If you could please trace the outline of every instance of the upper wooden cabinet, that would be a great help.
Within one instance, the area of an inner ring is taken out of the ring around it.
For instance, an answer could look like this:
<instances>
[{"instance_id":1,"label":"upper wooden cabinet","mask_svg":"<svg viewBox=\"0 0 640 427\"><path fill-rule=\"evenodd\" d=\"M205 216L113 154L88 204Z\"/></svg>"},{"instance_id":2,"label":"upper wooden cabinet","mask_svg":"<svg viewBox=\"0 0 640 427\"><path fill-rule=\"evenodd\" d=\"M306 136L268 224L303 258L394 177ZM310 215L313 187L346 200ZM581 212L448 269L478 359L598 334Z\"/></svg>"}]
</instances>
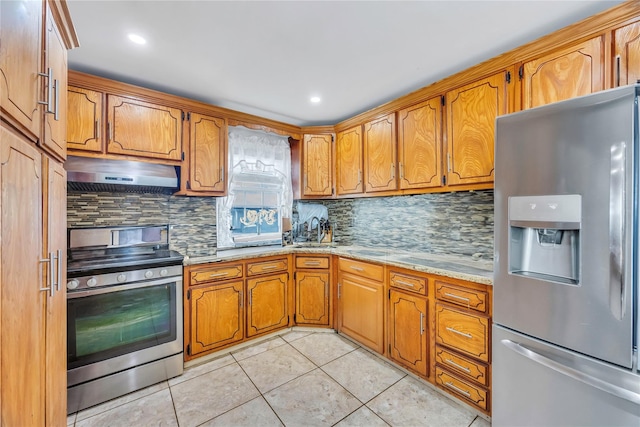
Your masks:
<instances>
[{"instance_id":1,"label":"upper wooden cabinet","mask_svg":"<svg viewBox=\"0 0 640 427\"><path fill-rule=\"evenodd\" d=\"M617 29L613 32L614 46L614 86L621 86L634 83L640 79L640 21Z\"/></svg>"},{"instance_id":2,"label":"upper wooden cabinet","mask_svg":"<svg viewBox=\"0 0 640 427\"><path fill-rule=\"evenodd\" d=\"M442 185L442 128L441 124L442 112L441 97L437 97L427 101L398 111L398 153L399 189L431 188Z\"/></svg>"},{"instance_id":3,"label":"upper wooden cabinet","mask_svg":"<svg viewBox=\"0 0 640 427\"><path fill-rule=\"evenodd\" d=\"M182 160L182 111L178 109L115 95L107 95L107 153L178 161Z\"/></svg>"},{"instance_id":4,"label":"upper wooden cabinet","mask_svg":"<svg viewBox=\"0 0 640 427\"><path fill-rule=\"evenodd\" d=\"M226 182L226 169L227 157L226 152L227 142L227 124L225 119L196 113L188 113L189 135L188 176L185 183L187 192L196 194L205 193L215 195L224 195L227 189Z\"/></svg>"},{"instance_id":5,"label":"upper wooden cabinet","mask_svg":"<svg viewBox=\"0 0 640 427\"><path fill-rule=\"evenodd\" d=\"M394 190L397 188L396 179L396 137L395 114L393 113L388 115L366 123L364 125L364 170L365 182L364 189L368 193Z\"/></svg>"},{"instance_id":6,"label":"upper wooden cabinet","mask_svg":"<svg viewBox=\"0 0 640 427\"><path fill-rule=\"evenodd\" d=\"M333 135L327 134L317 134L312 135L304 135L303 140L302 153L303 173L302 196L331 196L333 193L333 165L332 161L333 143Z\"/></svg>"},{"instance_id":7,"label":"upper wooden cabinet","mask_svg":"<svg viewBox=\"0 0 640 427\"><path fill-rule=\"evenodd\" d=\"M338 195L353 194L363 193L362 168L362 163L363 159L362 150L362 130L361 126L357 126L337 134L336 151L336 160L337 176L336 191Z\"/></svg>"},{"instance_id":8,"label":"upper wooden cabinet","mask_svg":"<svg viewBox=\"0 0 640 427\"><path fill-rule=\"evenodd\" d=\"M548 54L522 64L519 71L522 90L522 109L527 109L595 92L604 89L604 71L603 40L601 36L586 41Z\"/></svg>"},{"instance_id":9,"label":"upper wooden cabinet","mask_svg":"<svg viewBox=\"0 0 640 427\"><path fill-rule=\"evenodd\" d=\"M492 183L494 178L494 148L495 120L497 116L507 113L508 101L506 72L500 72L490 77L482 79L446 93L447 141L447 186L467 184Z\"/></svg>"},{"instance_id":10,"label":"upper wooden cabinet","mask_svg":"<svg viewBox=\"0 0 640 427\"><path fill-rule=\"evenodd\" d=\"M100 153L104 150L103 143L104 140L102 130L101 123L103 111L103 94L104 93L69 85L67 95L67 146L68 150L77 150Z\"/></svg>"},{"instance_id":11,"label":"upper wooden cabinet","mask_svg":"<svg viewBox=\"0 0 640 427\"><path fill-rule=\"evenodd\" d=\"M41 83L43 79L38 73L48 75L47 70L42 70L42 61L43 1L20 2L16 1L3 1L1 5L0 22L0 83L0 103L3 119L10 120L35 142L39 138L41 125L40 106L38 102L42 100Z\"/></svg>"}]
</instances>

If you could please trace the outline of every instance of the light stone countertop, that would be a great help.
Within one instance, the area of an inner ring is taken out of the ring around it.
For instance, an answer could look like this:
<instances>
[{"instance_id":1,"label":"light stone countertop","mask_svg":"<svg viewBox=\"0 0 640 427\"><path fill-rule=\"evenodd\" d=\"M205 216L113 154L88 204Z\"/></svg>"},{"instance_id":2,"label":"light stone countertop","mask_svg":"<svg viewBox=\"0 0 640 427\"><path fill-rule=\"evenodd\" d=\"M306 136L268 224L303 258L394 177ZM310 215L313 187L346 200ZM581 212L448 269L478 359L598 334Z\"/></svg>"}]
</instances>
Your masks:
<instances>
[{"instance_id":1,"label":"light stone countertop","mask_svg":"<svg viewBox=\"0 0 640 427\"><path fill-rule=\"evenodd\" d=\"M406 251L391 248L387 249L383 248L356 246L341 246L333 244L321 244L305 243L300 245L282 246L254 247L219 251L215 256L191 257L185 257L183 265L194 265L217 262L243 260L269 256L293 254L318 253L324 253L341 256L364 261L381 263L426 273L489 285L493 285L493 262L468 256L453 254L448 255Z\"/></svg>"}]
</instances>

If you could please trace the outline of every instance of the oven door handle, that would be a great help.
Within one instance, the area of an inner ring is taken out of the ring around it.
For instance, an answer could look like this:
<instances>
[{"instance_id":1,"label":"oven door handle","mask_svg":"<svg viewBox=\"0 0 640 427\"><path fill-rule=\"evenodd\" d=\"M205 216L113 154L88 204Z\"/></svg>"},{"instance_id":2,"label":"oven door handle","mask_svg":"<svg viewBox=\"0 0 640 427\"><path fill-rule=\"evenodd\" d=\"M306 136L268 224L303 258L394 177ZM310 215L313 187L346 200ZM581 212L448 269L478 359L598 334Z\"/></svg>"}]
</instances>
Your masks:
<instances>
[{"instance_id":1,"label":"oven door handle","mask_svg":"<svg viewBox=\"0 0 640 427\"><path fill-rule=\"evenodd\" d=\"M91 296L127 290L130 290L148 287L171 283L176 283L178 288L182 288L182 277L178 276L174 277L169 277L165 278L122 285L97 288L84 289L79 291L67 291L67 298L70 299Z\"/></svg>"}]
</instances>

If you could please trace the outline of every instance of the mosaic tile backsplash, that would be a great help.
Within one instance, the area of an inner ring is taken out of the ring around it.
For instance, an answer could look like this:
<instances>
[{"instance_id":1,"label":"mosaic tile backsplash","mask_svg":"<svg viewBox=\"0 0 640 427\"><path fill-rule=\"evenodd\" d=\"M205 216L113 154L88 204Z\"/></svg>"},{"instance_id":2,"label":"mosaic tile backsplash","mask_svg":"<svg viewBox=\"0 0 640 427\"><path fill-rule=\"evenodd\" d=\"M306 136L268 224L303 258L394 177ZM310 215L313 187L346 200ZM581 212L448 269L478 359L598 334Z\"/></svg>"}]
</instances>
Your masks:
<instances>
[{"instance_id":1,"label":"mosaic tile backsplash","mask_svg":"<svg viewBox=\"0 0 640 427\"><path fill-rule=\"evenodd\" d=\"M489 260L493 260L493 190L473 192L443 193L404 196L314 201L327 206L335 243L401 249L421 252L472 255ZM68 192L68 227L134 225L171 224L170 240L171 248L189 256L205 256L216 254L216 199L212 197L191 197L150 194Z\"/></svg>"}]
</instances>

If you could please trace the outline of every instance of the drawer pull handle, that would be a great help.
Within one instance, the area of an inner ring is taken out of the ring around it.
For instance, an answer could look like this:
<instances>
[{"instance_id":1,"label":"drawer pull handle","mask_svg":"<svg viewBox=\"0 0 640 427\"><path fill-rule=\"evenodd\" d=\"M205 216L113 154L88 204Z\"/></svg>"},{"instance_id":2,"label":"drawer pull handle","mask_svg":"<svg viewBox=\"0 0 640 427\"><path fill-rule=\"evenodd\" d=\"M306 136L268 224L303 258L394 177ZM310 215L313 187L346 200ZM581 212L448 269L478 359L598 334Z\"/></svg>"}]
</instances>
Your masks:
<instances>
[{"instance_id":1,"label":"drawer pull handle","mask_svg":"<svg viewBox=\"0 0 640 427\"><path fill-rule=\"evenodd\" d=\"M354 266L350 266L351 269L362 272L363 270L364 272L364 269L360 267Z\"/></svg>"},{"instance_id":2,"label":"drawer pull handle","mask_svg":"<svg viewBox=\"0 0 640 427\"><path fill-rule=\"evenodd\" d=\"M470 299L466 297L464 297L449 293L447 293L443 294L447 297L456 299L467 302L468 304L470 301Z\"/></svg>"},{"instance_id":3,"label":"drawer pull handle","mask_svg":"<svg viewBox=\"0 0 640 427\"><path fill-rule=\"evenodd\" d=\"M470 334L462 332L450 327L446 327L446 331L447 330L451 332L465 337L471 339L474 337Z\"/></svg>"},{"instance_id":4,"label":"drawer pull handle","mask_svg":"<svg viewBox=\"0 0 640 427\"><path fill-rule=\"evenodd\" d=\"M446 382L445 385L449 388L454 390L464 395L469 398L471 398L471 395L469 391L462 389L456 386L452 383L450 382Z\"/></svg>"},{"instance_id":5,"label":"drawer pull handle","mask_svg":"<svg viewBox=\"0 0 640 427\"><path fill-rule=\"evenodd\" d=\"M261 268L264 270L267 270L279 268L278 267L277 265L267 265Z\"/></svg>"},{"instance_id":6,"label":"drawer pull handle","mask_svg":"<svg viewBox=\"0 0 640 427\"><path fill-rule=\"evenodd\" d=\"M226 271L225 272L215 273L210 275L210 277L221 277L226 276L230 273Z\"/></svg>"},{"instance_id":7,"label":"drawer pull handle","mask_svg":"<svg viewBox=\"0 0 640 427\"><path fill-rule=\"evenodd\" d=\"M393 281L397 284L411 287L415 287L415 285L411 283L399 280L398 280Z\"/></svg>"},{"instance_id":8,"label":"drawer pull handle","mask_svg":"<svg viewBox=\"0 0 640 427\"><path fill-rule=\"evenodd\" d=\"M305 265L308 266L319 266L320 264L320 262L316 261L305 261Z\"/></svg>"},{"instance_id":9,"label":"drawer pull handle","mask_svg":"<svg viewBox=\"0 0 640 427\"><path fill-rule=\"evenodd\" d=\"M457 363L450 359L445 359L445 360L448 364L453 366L470 374L471 373L469 368L461 365Z\"/></svg>"}]
</instances>

